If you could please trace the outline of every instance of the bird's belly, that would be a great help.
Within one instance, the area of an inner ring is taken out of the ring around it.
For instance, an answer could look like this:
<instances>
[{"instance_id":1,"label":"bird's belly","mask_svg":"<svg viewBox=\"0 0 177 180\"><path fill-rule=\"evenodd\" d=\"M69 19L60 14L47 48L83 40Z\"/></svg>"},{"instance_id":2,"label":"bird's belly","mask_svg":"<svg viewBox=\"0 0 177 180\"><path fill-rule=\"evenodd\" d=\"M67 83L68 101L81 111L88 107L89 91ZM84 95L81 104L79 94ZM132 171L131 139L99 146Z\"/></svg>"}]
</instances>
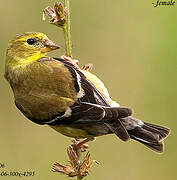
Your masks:
<instances>
[{"instance_id":1,"label":"bird's belly","mask_svg":"<svg viewBox=\"0 0 177 180\"><path fill-rule=\"evenodd\" d=\"M68 126L61 125L49 126L51 127L58 132L59 132L64 135L67 136L80 139L85 138L90 138L95 137L112 133L109 129L108 127L103 124L92 124L88 125L84 124L78 124L80 125L76 125Z\"/></svg>"},{"instance_id":2,"label":"bird's belly","mask_svg":"<svg viewBox=\"0 0 177 180\"><path fill-rule=\"evenodd\" d=\"M92 136L87 133L87 131L81 129L75 128L68 126L49 126L52 128L58 132L59 132L64 135L70 137L76 138L76 139L93 137L93 134Z\"/></svg>"}]
</instances>

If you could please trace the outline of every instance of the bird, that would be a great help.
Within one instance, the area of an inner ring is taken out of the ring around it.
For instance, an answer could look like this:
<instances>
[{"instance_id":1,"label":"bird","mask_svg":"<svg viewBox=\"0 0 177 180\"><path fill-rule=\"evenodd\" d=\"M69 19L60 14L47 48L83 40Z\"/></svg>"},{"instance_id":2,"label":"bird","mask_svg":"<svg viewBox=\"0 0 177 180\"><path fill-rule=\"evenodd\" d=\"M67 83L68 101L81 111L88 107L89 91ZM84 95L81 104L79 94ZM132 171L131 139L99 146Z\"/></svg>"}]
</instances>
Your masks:
<instances>
[{"instance_id":1,"label":"bird","mask_svg":"<svg viewBox=\"0 0 177 180\"><path fill-rule=\"evenodd\" d=\"M71 60L67 60L67 58L56 58L47 56L47 53L60 48L60 47L48 38L45 34L37 32L28 32L18 35L8 43L5 65L5 72L4 76L9 83L14 95L15 106L31 121L40 125L47 125L63 135L78 139L85 139L88 141L93 139L96 137L109 134L114 134L123 141L127 141L130 139L140 142L152 150L158 153L162 153L164 148L163 140L170 134L170 129L166 127L161 126L142 121L132 116L133 112L131 108L126 107L122 107L115 101L110 98L108 91L101 80L95 75L90 72L91 65L87 65L81 68Z\"/></svg>"}]
</instances>

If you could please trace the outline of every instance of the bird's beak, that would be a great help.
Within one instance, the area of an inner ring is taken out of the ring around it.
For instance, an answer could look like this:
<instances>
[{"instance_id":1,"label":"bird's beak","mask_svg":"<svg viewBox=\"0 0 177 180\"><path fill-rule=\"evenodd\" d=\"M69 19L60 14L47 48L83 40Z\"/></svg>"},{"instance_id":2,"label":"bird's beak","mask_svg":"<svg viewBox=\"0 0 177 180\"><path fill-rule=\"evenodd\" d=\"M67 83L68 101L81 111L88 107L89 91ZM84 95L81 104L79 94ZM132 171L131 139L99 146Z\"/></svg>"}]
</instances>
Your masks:
<instances>
[{"instance_id":1,"label":"bird's beak","mask_svg":"<svg viewBox=\"0 0 177 180\"><path fill-rule=\"evenodd\" d=\"M44 46L41 50L42 53L51 52L49 51L55 50L60 48L61 47L55 44L55 43L48 39L46 39L44 43Z\"/></svg>"}]
</instances>

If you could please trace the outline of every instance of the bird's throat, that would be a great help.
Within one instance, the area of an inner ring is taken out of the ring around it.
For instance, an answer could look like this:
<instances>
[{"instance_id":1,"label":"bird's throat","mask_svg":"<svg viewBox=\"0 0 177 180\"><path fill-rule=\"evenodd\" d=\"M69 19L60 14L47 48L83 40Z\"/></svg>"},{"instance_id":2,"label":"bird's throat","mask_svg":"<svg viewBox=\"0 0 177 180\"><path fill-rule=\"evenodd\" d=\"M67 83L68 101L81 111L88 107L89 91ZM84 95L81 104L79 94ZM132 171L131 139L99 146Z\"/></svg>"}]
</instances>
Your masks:
<instances>
[{"instance_id":1,"label":"bird's throat","mask_svg":"<svg viewBox=\"0 0 177 180\"><path fill-rule=\"evenodd\" d=\"M17 80L19 75L22 73L24 73L27 66L34 62L43 57L45 57L45 53L37 52L38 53L34 53L29 56L24 57L20 57L16 55L12 56L13 55L8 56L8 54L6 58L5 71L5 77L9 82L9 79L12 83L12 81L16 81Z\"/></svg>"}]
</instances>

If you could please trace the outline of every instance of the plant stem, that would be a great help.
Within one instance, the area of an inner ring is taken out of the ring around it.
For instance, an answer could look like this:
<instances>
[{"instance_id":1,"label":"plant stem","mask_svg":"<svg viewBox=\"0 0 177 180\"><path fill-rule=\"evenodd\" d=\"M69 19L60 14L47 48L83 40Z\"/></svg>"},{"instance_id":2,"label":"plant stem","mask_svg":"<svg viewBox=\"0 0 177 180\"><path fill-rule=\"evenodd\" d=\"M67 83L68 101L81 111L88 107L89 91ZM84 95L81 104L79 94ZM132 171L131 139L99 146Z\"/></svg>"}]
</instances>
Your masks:
<instances>
[{"instance_id":1,"label":"plant stem","mask_svg":"<svg viewBox=\"0 0 177 180\"><path fill-rule=\"evenodd\" d=\"M81 149L77 149L77 153L79 162L81 162ZM84 178L82 176L78 175L77 176L77 180L82 180Z\"/></svg>"},{"instance_id":2,"label":"plant stem","mask_svg":"<svg viewBox=\"0 0 177 180\"><path fill-rule=\"evenodd\" d=\"M77 180L82 180L83 178L84 177L78 176L77 175Z\"/></svg>"},{"instance_id":3,"label":"plant stem","mask_svg":"<svg viewBox=\"0 0 177 180\"><path fill-rule=\"evenodd\" d=\"M64 0L64 5L66 9L66 23L64 27L63 27L65 42L65 46L66 56L68 57L72 57L72 48L71 35L70 20L70 6L69 1L71 0Z\"/></svg>"}]
</instances>

